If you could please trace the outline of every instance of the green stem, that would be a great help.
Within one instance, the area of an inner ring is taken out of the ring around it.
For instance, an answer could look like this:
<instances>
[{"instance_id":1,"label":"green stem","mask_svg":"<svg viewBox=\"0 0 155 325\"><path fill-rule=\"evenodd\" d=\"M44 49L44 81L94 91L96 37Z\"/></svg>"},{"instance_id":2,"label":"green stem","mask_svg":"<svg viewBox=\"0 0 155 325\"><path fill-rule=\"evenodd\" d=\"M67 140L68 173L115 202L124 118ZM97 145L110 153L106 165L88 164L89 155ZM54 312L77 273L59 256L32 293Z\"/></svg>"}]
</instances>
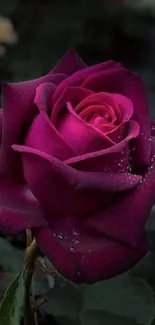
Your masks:
<instances>
[{"instance_id":1,"label":"green stem","mask_svg":"<svg viewBox=\"0 0 155 325\"><path fill-rule=\"evenodd\" d=\"M27 248L25 261L24 264L25 281L26 295L25 299L24 318L24 325L34 325L34 315L32 311L30 299L31 293L31 284L34 271L35 267L35 263L37 255L37 247L36 242L34 239L33 241L29 247Z\"/></svg>"}]
</instances>

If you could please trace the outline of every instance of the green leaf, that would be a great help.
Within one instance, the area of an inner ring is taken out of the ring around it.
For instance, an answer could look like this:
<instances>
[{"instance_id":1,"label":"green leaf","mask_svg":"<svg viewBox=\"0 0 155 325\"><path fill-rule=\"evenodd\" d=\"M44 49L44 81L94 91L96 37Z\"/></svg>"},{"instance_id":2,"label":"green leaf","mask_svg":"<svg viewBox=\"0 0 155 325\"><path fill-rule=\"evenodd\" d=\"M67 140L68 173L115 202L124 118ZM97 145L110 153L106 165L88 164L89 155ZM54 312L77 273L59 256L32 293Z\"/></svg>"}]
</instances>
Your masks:
<instances>
[{"instance_id":1,"label":"green leaf","mask_svg":"<svg viewBox=\"0 0 155 325\"><path fill-rule=\"evenodd\" d=\"M25 291L24 276L22 271L11 283L6 291L3 299L0 306L0 324L3 325L20 325L25 298Z\"/></svg>"},{"instance_id":2,"label":"green leaf","mask_svg":"<svg viewBox=\"0 0 155 325\"><path fill-rule=\"evenodd\" d=\"M3 238L0 238L0 264L5 272L15 275L18 273L21 268L23 260L24 253L20 250L10 244L9 241Z\"/></svg>"},{"instance_id":3,"label":"green leaf","mask_svg":"<svg viewBox=\"0 0 155 325\"><path fill-rule=\"evenodd\" d=\"M18 274L20 269L21 269L23 260L24 252L12 246L6 239L2 238L0 238L0 267L1 266L3 271L1 272L0 273L0 297L1 299L4 293L4 292L8 285L14 277Z\"/></svg>"},{"instance_id":4,"label":"green leaf","mask_svg":"<svg viewBox=\"0 0 155 325\"><path fill-rule=\"evenodd\" d=\"M137 324L143 324L148 325L152 322L154 314L154 295L149 284L145 280L140 277L134 277L130 276L126 273L114 278L88 286L85 286L84 291L84 308L90 310L101 310L106 311L111 314L121 317L125 317L129 319L136 319Z\"/></svg>"},{"instance_id":5,"label":"green leaf","mask_svg":"<svg viewBox=\"0 0 155 325\"><path fill-rule=\"evenodd\" d=\"M81 325L87 325L85 324L94 325L102 325L100 324L107 325L135 325L137 324L135 319L129 319L127 318L114 315L111 313L105 311L97 310L83 310L80 315L80 317Z\"/></svg>"}]
</instances>

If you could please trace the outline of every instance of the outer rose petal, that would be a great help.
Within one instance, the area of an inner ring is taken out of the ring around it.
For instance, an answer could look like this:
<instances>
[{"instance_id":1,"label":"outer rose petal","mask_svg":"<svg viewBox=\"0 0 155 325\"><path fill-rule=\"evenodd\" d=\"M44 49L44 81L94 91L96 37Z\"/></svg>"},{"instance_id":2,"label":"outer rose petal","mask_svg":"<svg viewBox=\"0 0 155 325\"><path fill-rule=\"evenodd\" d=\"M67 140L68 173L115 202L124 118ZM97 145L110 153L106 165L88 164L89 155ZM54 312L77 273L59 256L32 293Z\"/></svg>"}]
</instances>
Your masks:
<instances>
[{"instance_id":1,"label":"outer rose petal","mask_svg":"<svg viewBox=\"0 0 155 325\"><path fill-rule=\"evenodd\" d=\"M133 190L129 193L122 194L121 198L117 200L117 204L110 206L104 210L104 219L101 211L97 212L94 219L93 213L87 220L85 219L83 223L83 228L87 228L95 230L104 235L125 242L129 245L136 247L139 241L141 236L141 232L150 213L152 207L155 201L155 194L154 190L155 186L155 138L151 141L153 142L152 147L152 156L149 168L145 176L138 187Z\"/></svg>"},{"instance_id":2,"label":"outer rose petal","mask_svg":"<svg viewBox=\"0 0 155 325\"><path fill-rule=\"evenodd\" d=\"M0 185L0 233L14 234L28 228L38 227L46 225L46 221L45 221L43 213L38 202L31 192L27 186L16 185L14 184L1 182Z\"/></svg>"},{"instance_id":3,"label":"outer rose petal","mask_svg":"<svg viewBox=\"0 0 155 325\"><path fill-rule=\"evenodd\" d=\"M75 153L63 139L50 121L47 115L40 113L34 121L31 126L25 139L24 144L27 146L37 149L54 156L58 158L59 159L64 160L72 157L75 156Z\"/></svg>"},{"instance_id":4,"label":"outer rose petal","mask_svg":"<svg viewBox=\"0 0 155 325\"><path fill-rule=\"evenodd\" d=\"M55 92L56 86L50 82L44 82L40 84L37 86L35 95L34 99L34 103L36 104L39 109L39 111L47 115L49 111L49 108L51 111L52 107L52 97L54 90Z\"/></svg>"},{"instance_id":5,"label":"outer rose petal","mask_svg":"<svg viewBox=\"0 0 155 325\"><path fill-rule=\"evenodd\" d=\"M62 275L72 281L78 283L93 283L114 276L127 270L137 263L145 254L148 250L148 242L145 236L142 236L140 241L135 250L118 241L112 240L112 238L100 237L98 238L95 234L91 236L92 243L90 243L86 237L84 244L83 242L75 252L73 251L72 242L68 246L62 238L62 244L57 237L53 229L50 231L49 227L34 229L34 235L36 239L37 243L41 250ZM61 232L57 236L63 238Z\"/></svg>"},{"instance_id":6,"label":"outer rose petal","mask_svg":"<svg viewBox=\"0 0 155 325\"><path fill-rule=\"evenodd\" d=\"M32 81L14 84L4 84L3 96L4 98L3 110L2 141L0 151L0 230L9 233L15 233L29 227L43 226L45 224L45 220L39 205L37 201L29 190L25 190L25 186L20 184L24 183L23 176L22 166L21 166L19 157L13 152L11 145L16 141L17 143L21 142L25 128L37 112L37 109L33 102L35 94L36 88L39 84L45 81L54 82L57 84L67 76L60 74L56 75L49 75ZM51 92L52 90L52 82L51 84Z\"/></svg>"},{"instance_id":7,"label":"outer rose petal","mask_svg":"<svg viewBox=\"0 0 155 325\"><path fill-rule=\"evenodd\" d=\"M87 67L87 66L77 54L73 49L69 49L66 53L60 60L54 68L55 69L52 69L51 73L64 73L68 75L72 75L74 73Z\"/></svg>"},{"instance_id":8,"label":"outer rose petal","mask_svg":"<svg viewBox=\"0 0 155 325\"><path fill-rule=\"evenodd\" d=\"M60 97L62 93L66 87L81 86L85 79L91 75L91 74L96 72L98 73L101 71L109 70L120 67L121 65L121 64L111 60L100 64L98 64L94 65L90 67L84 69L75 73L62 82L61 85L58 86L54 94L53 99L53 103L55 103Z\"/></svg>"},{"instance_id":9,"label":"outer rose petal","mask_svg":"<svg viewBox=\"0 0 155 325\"><path fill-rule=\"evenodd\" d=\"M25 82L12 84L4 84L3 91L3 130L1 147L0 154L0 174L7 174L8 178L15 174L18 179L20 172L19 165L15 154L11 148L11 144L18 143L22 140L20 138L26 125L30 122L37 112L34 103L33 104L36 88L37 86L43 82L53 82L57 84L67 76L63 74L51 75L50 74L41 78ZM52 84L51 86L51 92L52 90Z\"/></svg>"},{"instance_id":10,"label":"outer rose petal","mask_svg":"<svg viewBox=\"0 0 155 325\"><path fill-rule=\"evenodd\" d=\"M137 175L123 174L81 172L74 169L57 159L42 152L26 147L14 145L14 149L22 152L24 174L26 181L33 193L40 203L50 218L53 216L56 217L66 217L74 215L83 215L98 208L102 205L107 205L108 200L111 199L112 194L128 190L138 185L142 177Z\"/></svg>"},{"instance_id":11,"label":"outer rose petal","mask_svg":"<svg viewBox=\"0 0 155 325\"><path fill-rule=\"evenodd\" d=\"M70 280L80 283L82 282L91 283L114 276L130 268L143 257L149 248L149 244L144 233L144 226L153 205L155 197L154 189L155 187L155 137L152 141L152 162L145 179L138 188L134 190L112 206L100 212L100 218L98 212L81 219L77 218L69 218L64 220L60 219L51 219L47 227L41 229L35 230L35 237L40 248L61 273Z\"/></svg>"}]
</instances>

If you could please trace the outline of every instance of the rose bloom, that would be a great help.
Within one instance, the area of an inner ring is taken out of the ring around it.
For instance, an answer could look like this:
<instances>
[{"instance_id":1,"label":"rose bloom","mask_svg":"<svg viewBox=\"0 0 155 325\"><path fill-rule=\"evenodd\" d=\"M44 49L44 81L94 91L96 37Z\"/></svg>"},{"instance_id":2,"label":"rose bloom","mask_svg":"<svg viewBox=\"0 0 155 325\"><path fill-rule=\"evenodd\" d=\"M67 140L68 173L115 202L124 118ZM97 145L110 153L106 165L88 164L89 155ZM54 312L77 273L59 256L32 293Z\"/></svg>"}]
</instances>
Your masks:
<instances>
[{"instance_id":1,"label":"rose bloom","mask_svg":"<svg viewBox=\"0 0 155 325\"><path fill-rule=\"evenodd\" d=\"M155 200L155 139L151 134L151 123L148 106L143 85L140 77L124 68L121 64L111 61L87 67L71 49L49 74L37 79L20 83L4 84L3 91L3 108L0 112L1 147L0 153L0 229L2 233L13 234L31 227L39 247L61 274L72 281L90 283L114 276L132 267L148 250L149 246L144 230L144 226Z\"/></svg>"}]
</instances>

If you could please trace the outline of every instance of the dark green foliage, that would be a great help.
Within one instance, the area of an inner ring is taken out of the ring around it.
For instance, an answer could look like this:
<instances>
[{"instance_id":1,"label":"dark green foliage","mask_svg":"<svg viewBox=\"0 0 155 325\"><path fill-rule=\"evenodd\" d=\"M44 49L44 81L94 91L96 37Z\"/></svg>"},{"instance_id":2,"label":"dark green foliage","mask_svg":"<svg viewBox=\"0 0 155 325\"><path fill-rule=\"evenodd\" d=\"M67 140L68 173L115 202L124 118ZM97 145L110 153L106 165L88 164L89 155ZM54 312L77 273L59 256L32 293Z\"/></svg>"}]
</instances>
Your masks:
<instances>
[{"instance_id":1,"label":"dark green foliage","mask_svg":"<svg viewBox=\"0 0 155 325\"><path fill-rule=\"evenodd\" d=\"M25 291L25 287L23 274L22 272L17 275L17 276L11 283L8 288L2 301L0 307L0 324L3 325L20 325L22 317L23 307L24 309Z\"/></svg>"}]
</instances>

